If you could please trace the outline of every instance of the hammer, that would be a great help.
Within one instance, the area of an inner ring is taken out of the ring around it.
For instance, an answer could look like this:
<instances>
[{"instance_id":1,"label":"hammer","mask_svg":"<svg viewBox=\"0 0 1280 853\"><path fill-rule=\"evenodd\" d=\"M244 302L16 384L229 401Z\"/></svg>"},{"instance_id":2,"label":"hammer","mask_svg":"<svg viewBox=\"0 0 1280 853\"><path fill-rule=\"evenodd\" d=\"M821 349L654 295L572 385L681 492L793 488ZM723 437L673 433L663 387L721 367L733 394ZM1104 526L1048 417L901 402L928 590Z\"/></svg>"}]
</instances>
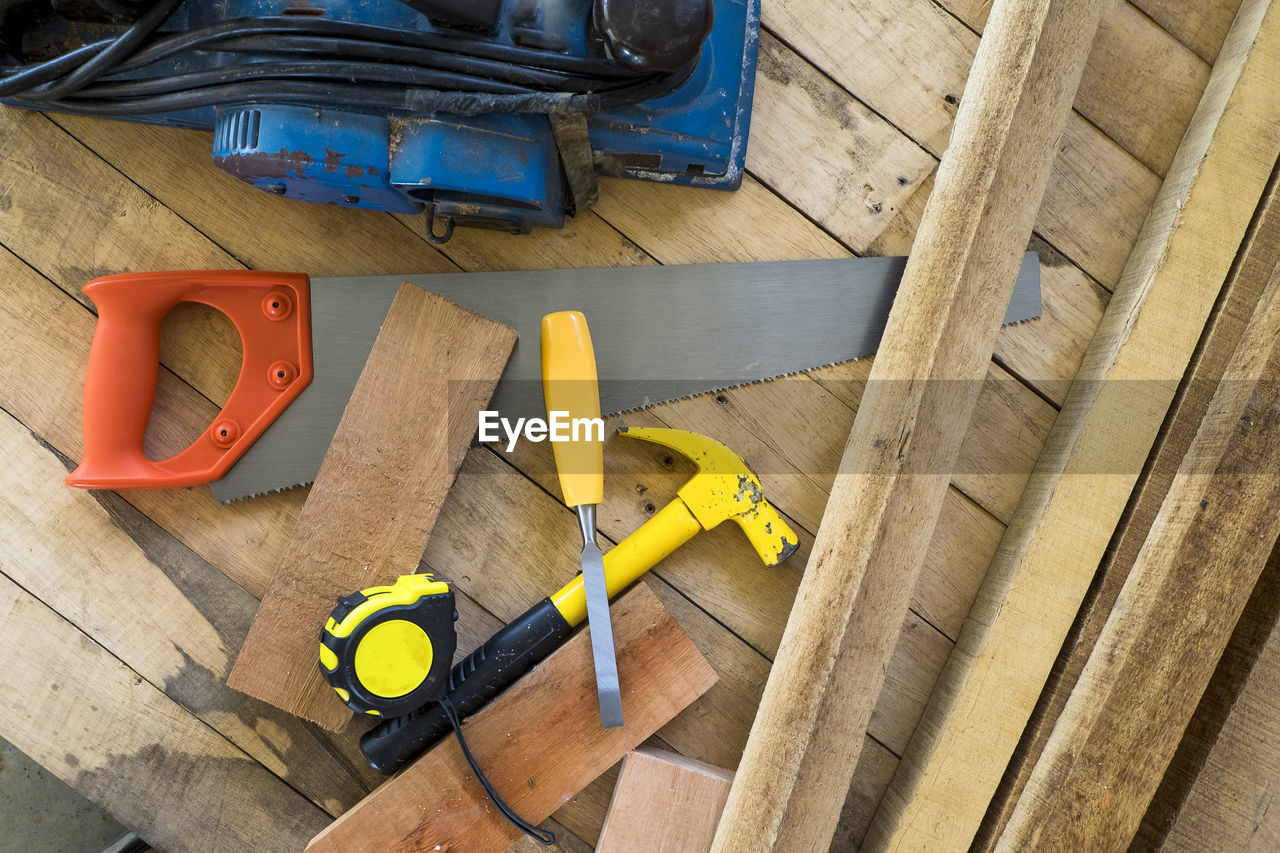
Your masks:
<instances>
[{"instance_id":1,"label":"hammer","mask_svg":"<svg viewBox=\"0 0 1280 853\"><path fill-rule=\"evenodd\" d=\"M611 599L701 530L710 530L726 520L737 522L766 566L773 567L798 549L798 537L765 498L760 481L739 456L719 442L705 436L676 429L649 428L619 429L620 434L663 445L690 458L699 468L674 499L603 557L606 587ZM588 616L582 574L505 626L450 671L447 696L460 718L475 712L557 649ZM451 729L442 704L436 702L382 723L361 737L361 749L373 769L389 775L436 742Z\"/></svg>"}]
</instances>

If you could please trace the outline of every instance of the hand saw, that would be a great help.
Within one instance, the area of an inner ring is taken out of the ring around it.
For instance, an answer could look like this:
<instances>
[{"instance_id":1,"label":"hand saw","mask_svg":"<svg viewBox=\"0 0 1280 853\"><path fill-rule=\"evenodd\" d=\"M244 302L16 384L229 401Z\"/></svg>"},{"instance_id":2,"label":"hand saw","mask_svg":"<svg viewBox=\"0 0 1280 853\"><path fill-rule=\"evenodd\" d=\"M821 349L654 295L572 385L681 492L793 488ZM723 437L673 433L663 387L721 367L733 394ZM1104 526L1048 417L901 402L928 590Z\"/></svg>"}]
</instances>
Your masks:
<instances>
[{"instance_id":1,"label":"hand saw","mask_svg":"<svg viewBox=\"0 0 1280 853\"><path fill-rule=\"evenodd\" d=\"M84 488L157 488L210 483L216 499L225 502L312 482L398 287L407 281L516 329L520 337L490 405L504 418L541 416L542 393L539 333L544 314L574 309L592 317L593 332L612 344L598 359L601 409L607 415L872 355L881 337L906 258L897 257L563 270L328 278L255 271L209 271L123 274L96 279L83 288L100 313L85 378L84 459L66 482ZM141 450L158 378L160 325L165 315L181 301L207 304L228 315L241 335L243 359L237 386L214 422L189 448L167 460L150 461ZM1024 256L1005 324L1040 316L1039 262L1031 251Z\"/></svg>"}]
</instances>

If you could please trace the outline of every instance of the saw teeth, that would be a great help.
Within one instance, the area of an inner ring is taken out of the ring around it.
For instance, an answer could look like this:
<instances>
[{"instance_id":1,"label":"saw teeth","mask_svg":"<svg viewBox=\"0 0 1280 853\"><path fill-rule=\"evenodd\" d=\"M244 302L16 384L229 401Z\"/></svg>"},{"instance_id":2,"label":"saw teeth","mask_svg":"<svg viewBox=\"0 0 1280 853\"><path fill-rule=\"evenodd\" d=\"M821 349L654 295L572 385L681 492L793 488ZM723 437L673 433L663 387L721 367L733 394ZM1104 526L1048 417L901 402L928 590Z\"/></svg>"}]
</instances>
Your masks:
<instances>
[{"instance_id":1,"label":"saw teeth","mask_svg":"<svg viewBox=\"0 0 1280 853\"><path fill-rule=\"evenodd\" d=\"M288 491L298 488L312 485L314 481L308 481L300 483L269 489L257 492L253 492L218 501L221 505L231 505L245 500Z\"/></svg>"},{"instance_id":2,"label":"saw teeth","mask_svg":"<svg viewBox=\"0 0 1280 853\"><path fill-rule=\"evenodd\" d=\"M690 394L668 398L660 401L650 401L643 405L607 412L604 416L609 417L642 411L649 408L706 396L724 391L748 387L763 383L797 376L841 364L849 364L862 360L860 357L841 361L816 365L800 370L783 373L768 377L759 378L717 387L694 394Z\"/></svg>"}]
</instances>

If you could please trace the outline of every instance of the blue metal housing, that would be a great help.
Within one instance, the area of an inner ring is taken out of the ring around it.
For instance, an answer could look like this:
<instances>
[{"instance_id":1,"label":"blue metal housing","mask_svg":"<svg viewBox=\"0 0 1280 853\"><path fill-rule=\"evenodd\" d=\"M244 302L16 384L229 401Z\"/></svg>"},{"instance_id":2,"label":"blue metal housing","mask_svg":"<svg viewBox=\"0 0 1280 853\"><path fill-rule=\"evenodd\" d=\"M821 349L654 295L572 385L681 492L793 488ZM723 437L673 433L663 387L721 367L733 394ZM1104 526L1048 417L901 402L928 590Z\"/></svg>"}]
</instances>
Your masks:
<instances>
[{"instance_id":1,"label":"blue metal housing","mask_svg":"<svg viewBox=\"0 0 1280 853\"><path fill-rule=\"evenodd\" d=\"M457 223L524 232L534 227L560 227L565 214L565 178L548 117L536 114L495 114L467 117L438 113L408 118L341 110L261 103L147 116L146 122L214 130L213 159L223 170L267 192L304 201L404 213L428 211ZM714 0L715 22L694 72L678 90L655 100L588 116L588 136L597 173L720 189L737 189L743 172L757 52L759 0ZM164 29L191 29L238 17L304 13L404 29L454 31L434 27L425 16L394 0L186 0ZM510 0L537 11L534 24L545 38L578 56L599 53L589 29L592 0ZM235 62L230 53L207 51L153 67L152 74L168 74ZM516 44L508 15L497 31L482 38ZM472 33L456 33L458 38L481 38Z\"/></svg>"}]
</instances>

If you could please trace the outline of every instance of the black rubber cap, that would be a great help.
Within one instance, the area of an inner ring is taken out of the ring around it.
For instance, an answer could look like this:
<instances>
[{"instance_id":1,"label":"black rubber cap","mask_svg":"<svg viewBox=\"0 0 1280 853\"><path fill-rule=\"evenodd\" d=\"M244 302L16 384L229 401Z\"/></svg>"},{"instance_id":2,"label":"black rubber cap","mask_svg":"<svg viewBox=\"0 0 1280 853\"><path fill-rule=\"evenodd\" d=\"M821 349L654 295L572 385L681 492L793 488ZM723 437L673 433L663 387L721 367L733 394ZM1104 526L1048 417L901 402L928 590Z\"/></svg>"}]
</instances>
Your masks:
<instances>
[{"instance_id":1,"label":"black rubber cap","mask_svg":"<svg viewBox=\"0 0 1280 853\"><path fill-rule=\"evenodd\" d=\"M614 58L622 64L639 71L656 72L675 71L697 58L714 22L712 0L594 0L594 18L596 27L605 40Z\"/></svg>"}]
</instances>

